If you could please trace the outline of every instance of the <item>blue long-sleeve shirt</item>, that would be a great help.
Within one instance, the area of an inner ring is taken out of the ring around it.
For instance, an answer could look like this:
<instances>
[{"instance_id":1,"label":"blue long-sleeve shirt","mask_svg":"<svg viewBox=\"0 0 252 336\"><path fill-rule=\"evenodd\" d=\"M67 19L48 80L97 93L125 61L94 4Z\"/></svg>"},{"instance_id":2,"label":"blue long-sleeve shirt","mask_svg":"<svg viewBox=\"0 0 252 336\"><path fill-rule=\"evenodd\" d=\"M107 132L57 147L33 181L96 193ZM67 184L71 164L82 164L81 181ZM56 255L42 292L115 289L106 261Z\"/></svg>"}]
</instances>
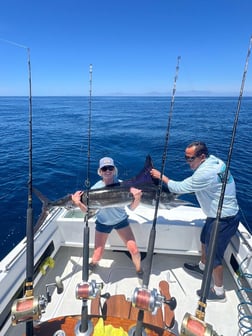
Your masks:
<instances>
[{"instance_id":1,"label":"blue long-sleeve shirt","mask_svg":"<svg viewBox=\"0 0 252 336\"><path fill-rule=\"evenodd\" d=\"M218 158L212 155L210 155L195 171L191 176L181 181L168 180L168 187L170 191L179 194L191 193L194 192L201 208L207 217L215 218L217 216L217 212L222 186L222 179L223 179L226 166L224 162ZM236 188L234 180L231 174L229 172L228 180L226 186L225 194L222 207L221 218L224 217L233 216L237 213L239 209L236 197Z\"/></svg>"}]
</instances>

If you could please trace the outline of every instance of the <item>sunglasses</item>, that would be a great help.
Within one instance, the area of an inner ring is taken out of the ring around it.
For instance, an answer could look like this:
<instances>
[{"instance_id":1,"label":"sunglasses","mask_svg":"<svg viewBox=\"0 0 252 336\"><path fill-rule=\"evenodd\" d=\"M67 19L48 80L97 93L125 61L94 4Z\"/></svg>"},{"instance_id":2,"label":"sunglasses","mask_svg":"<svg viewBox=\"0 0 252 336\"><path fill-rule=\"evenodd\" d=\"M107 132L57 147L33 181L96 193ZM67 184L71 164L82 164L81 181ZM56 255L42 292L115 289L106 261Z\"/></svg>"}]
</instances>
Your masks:
<instances>
[{"instance_id":1,"label":"sunglasses","mask_svg":"<svg viewBox=\"0 0 252 336\"><path fill-rule=\"evenodd\" d=\"M114 166L105 166L100 169L104 172L108 170L111 171L115 170L114 169Z\"/></svg>"},{"instance_id":2,"label":"sunglasses","mask_svg":"<svg viewBox=\"0 0 252 336\"><path fill-rule=\"evenodd\" d=\"M196 156L190 156L192 157L185 155L185 160L188 162L192 162L198 157Z\"/></svg>"}]
</instances>

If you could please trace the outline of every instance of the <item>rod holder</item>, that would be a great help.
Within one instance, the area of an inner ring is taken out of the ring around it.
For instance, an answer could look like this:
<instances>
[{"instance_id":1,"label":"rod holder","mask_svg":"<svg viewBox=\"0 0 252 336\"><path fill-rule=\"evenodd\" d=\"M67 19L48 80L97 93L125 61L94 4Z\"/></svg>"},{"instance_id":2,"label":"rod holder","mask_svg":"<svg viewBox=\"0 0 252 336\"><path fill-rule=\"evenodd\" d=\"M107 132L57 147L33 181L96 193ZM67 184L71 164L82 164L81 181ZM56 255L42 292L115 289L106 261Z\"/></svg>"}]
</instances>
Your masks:
<instances>
[{"instance_id":1,"label":"rod holder","mask_svg":"<svg viewBox=\"0 0 252 336\"><path fill-rule=\"evenodd\" d=\"M81 325L81 321L78 322L75 327L75 336L88 336L92 335L93 331L93 325L91 321L89 319L88 321L88 328L85 332L81 332L80 329Z\"/></svg>"}]
</instances>

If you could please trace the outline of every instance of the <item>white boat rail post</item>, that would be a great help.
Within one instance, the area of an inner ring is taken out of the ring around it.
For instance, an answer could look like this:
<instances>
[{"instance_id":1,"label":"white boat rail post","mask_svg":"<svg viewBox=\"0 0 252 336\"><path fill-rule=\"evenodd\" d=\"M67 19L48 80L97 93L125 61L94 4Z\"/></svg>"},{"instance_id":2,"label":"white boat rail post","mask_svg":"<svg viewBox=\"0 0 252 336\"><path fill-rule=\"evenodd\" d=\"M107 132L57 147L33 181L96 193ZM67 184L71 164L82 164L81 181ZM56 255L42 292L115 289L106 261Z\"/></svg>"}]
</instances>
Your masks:
<instances>
[{"instance_id":1,"label":"white boat rail post","mask_svg":"<svg viewBox=\"0 0 252 336\"><path fill-rule=\"evenodd\" d=\"M88 300L96 298L100 293L103 286L101 283L96 283L95 279L88 283L89 277L89 242L90 232L88 224L89 214L89 200L90 178L90 154L91 132L91 122L92 100L92 76L93 68L91 63L89 68L90 82L89 109L88 145L87 156L87 177L85 183L87 189L86 194L86 203L87 211L84 218L85 225L83 235L83 255L82 278L82 283L77 284L76 291L76 298L82 300L81 316L81 320L76 324L75 329L75 335L81 336L83 335L88 336L93 333L93 325L91 321L88 316Z\"/></svg>"},{"instance_id":2,"label":"white boat rail post","mask_svg":"<svg viewBox=\"0 0 252 336\"><path fill-rule=\"evenodd\" d=\"M232 154L236 131L242 98L248 66L249 59L252 45L252 38L251 36L248 49L245 65L237 107L233 127L230 145L227 160L226 166L222 182L222 187L219 201L217 211L217 216L212 229L210 240L209 252L204 273L200 293L201 291L201 295L196 312L195 317L190 315L189 313L186 313L182 322L180 336L199 336L203 334L194 333L193 329L194 330L204 330L204 331L204 335L206 331L208 336L218 336L216 332L212 328L210 324L204 322L207 297L209 292L211 280L213 269L214 259L216 251L218 234L219 232L219 222L221 217L221 213L224 199L225 191L229 173L229 170Z\"/></svg>"},{"instance_id":3,"label":"white boat rail post","mask_svg":"<svg viewBox=\"0 0 252 336\"><path fill-rule=\"evenodd\" d=\"M157 191L156 195L156 199L154 217L152 227L150 233L148 244L146 259L146 267L144 270L143 279L143 283L142 288L136 288L133 293L132 302L133 306L139 309L137 321L137 324L130 329L129 334L131 336L145 336L146 334L143 325L144 315L144 311L150 311L155 314L158 308L162 306L162 303L167 304L171 310L175 309L177 304L175 298L173 297L169 300L167 300L162 296L158 294L156 288L151 291L148 288L150 278L156 234L156 228L157 216L160 198L162 190L162 178L164 174L166 160L167 154L168 143L170 132L171 120L173 109L176 90L176 84L178 76L179 69L179 65L181 57L179 55L177 59L176 73L174 79L173 90L168 118L167 127L165 137L165 141L163 153L162 162L161 174Z\"/></svg>"}]
</instances>

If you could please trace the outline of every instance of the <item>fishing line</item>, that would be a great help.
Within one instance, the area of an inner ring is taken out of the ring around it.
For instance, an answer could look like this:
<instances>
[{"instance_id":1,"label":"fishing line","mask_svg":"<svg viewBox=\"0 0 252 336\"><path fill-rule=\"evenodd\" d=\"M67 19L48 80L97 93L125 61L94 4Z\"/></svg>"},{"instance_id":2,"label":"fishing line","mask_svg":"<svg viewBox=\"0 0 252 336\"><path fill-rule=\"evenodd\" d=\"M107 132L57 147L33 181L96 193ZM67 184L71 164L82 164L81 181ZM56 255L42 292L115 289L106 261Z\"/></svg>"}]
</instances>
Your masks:
<instances>
[{"instance_id":1,"label":"fishing line","mask_svg":"<svg viewBox=\"0 0 252 336\"><path fill-rule=\"evenodd\" d=\"M87 144L87 174L86 178L84 182L85 187L88 189L90 188L90 160L91 154L90 156L91 150L90 151L91 143L91 126L92 112L91 114L92 108L92 64L90 64L89 71L89 99L88 106L89 104L88 113L88 120L87 122L89 126L88 125ZM79 185L81 182L81 169L78 169L77 173L76 184L76 190L79 189ZM84 149L84 145L81 145L80 148L78 161L80 160L81 156L83 156Z\"/></svg>"},{"instance_id":2,"label":"fishing line","mask_svg":"<svg viewBox=\"0 0 252 336\"><path fill-rule=\"evenodd\" d=\"M0 41L4 42L8 44L12 44L11 45L26 49L26 50L30 49L26 46L21 44L8 40L0 38Z\"/></svg>"},{"instance_id":3,"label":"fishing line","mask_svg":"<svg viewBox=\"0 0 252 336\"><path fill-rule=\"evenodd\" d=\"M221 191L220 197L217 210L217 214L215 222L212 231L210 240L209 253L209 257L207 260L202 282L201 291L202 295L200 299L198 308L196 314L200 319L204 318L205 306L200 303L205 303L209 291L211 280L213 268L214 259L216 251L216 244L218 236L219 226L219 222L221 217L221 213L224 199L226 187L229 176L229 171L233 148L236 132L240 110L243 93L246 77L251 50L252 44L252 36L251 36L247 54L243 75L237 107L233 127L230 145L227 160L226 167L224 173Z\"/></svg>"}]
</instances>

